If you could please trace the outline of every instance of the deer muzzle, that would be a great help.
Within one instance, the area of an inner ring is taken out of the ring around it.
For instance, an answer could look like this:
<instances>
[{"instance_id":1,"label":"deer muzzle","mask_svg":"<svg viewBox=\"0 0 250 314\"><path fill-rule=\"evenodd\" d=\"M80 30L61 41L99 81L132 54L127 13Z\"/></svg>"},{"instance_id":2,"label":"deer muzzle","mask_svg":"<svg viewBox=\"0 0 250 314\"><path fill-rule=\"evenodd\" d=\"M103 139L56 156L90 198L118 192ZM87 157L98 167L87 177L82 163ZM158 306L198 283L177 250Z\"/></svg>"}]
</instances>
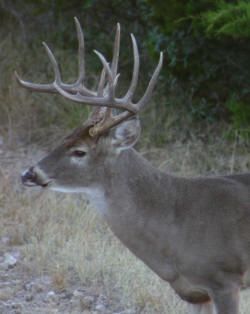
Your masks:
<instances>
[{"instance_id":1,"label":"deer muzzle","mask_svg":"<svg viewBox=\"0 0 250 314\"><path fill-rule=\"evenodd\" d=\"M46 187L51 183L51 181L41 169L37 167L31 167L24 171L24 172L21 177L22 184L29 187L33 186L37 186Z\"/></svg>"}]
</instances>

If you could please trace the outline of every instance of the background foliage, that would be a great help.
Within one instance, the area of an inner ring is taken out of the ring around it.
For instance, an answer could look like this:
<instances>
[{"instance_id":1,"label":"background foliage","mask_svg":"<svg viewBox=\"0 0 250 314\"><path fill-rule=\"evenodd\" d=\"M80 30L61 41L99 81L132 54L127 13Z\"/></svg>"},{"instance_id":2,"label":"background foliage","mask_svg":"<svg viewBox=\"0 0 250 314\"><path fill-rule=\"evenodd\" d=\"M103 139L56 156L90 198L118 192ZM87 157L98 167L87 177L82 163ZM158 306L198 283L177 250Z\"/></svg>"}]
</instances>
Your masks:
<instances>
[{"instance_id":1,"label":"background foliage","mask_svg":"<svg viewBox=\"0 0 250 314\"><path fill-rule=\"evenodd\" d=\"M110 55L112 48L112 41L109 34L114 33L114 26L119 21L122 25L122 47L120 69L122 73L127 72L132 63L130 38L127 33L134 32L140 44L140 48L142 56L142 73L148 73L141 78L141 85L143 90L161 49L165 53L165 62L153 110L154 121L158 127L151 135L158 139L164 137L159 131L159 126L162 132L166 132L166 117L174 110L176 119L172 123L178 127L178 123L188 130L193 123L197 125L217 125L221 122L230 124L232 130L231 135L237 134L248 140L250 133L249 129L250 121L249 107L250 99L250 0L220 0L216 1L208 0L188 0L184 2L175 0L164 1L160 0L130 0L126 1L116 0L107 1L103 0L64 0L14 1L0 0L1 40L5 40L6 36L12 41L13 48L24 52L25 57L17 54L12 61L26 77L31 77L35 68L41 66L24 61L29 59L31 54L37 54L37 48L42 40L46 40L51 46L70 55L75 55L77 43L72 20L73 16L77 16L83 24L87 41L87 48L90 53L95 47L106 55ZM87 58L90 69L100 69L93 54L89 54ZM93 84L95 79L91 75L88 83ZM152 126L152 116L145 122ZM127 73L127 77L123 75L125 81L129 79L131 73ZM47 62L42 70L47 73ZM78 115L72 111L72 117ZM4 52L0 52L4 58Z\"/></svg>"},{"instance_id":2,"label":"background foliage","mask_svg":"<svg viewBox=\"0 0 250 314\"><path fill-rule=\"evenodd\" d=\"M178 1L171 1L163 2L159 0L150 0L152 7L152 19L154 27L151 37L152 47L159 47L166 52L169 67L164 74L176 85L176 91L180 90L186 97L186 103L194 114L202 119L234 119L235 111L230 104L232 98L241 104L237 106L244 117L244 112L249 110L250 90L250 64L249 60L250 46L249 38L250 34L250 1L212 1L208 0L198 1L186 1L186 5ZM242 124L250 123L250 119L242 120Z\"/></svg>"}]
</instances>

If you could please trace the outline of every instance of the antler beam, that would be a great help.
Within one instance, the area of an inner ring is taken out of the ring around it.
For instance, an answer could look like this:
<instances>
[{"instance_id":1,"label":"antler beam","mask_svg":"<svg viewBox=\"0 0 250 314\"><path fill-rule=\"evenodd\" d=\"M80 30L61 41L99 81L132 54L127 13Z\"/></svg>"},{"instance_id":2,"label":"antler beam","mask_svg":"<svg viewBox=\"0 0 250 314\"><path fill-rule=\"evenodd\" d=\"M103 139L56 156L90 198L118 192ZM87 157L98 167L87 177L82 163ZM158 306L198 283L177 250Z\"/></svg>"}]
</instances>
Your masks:
<instances>
[{"instance_id":1,"label":"antler beam","mask_svg":"<svg viewBox=\"0 0 250 314\"><path fill-rule=\"evenodd\" d=\"M135 37L131 34L134 62L131 82L128 90L124 96L120 98L116 97L115 94L119 76L117 73L120 47L120 26L118 22L117 26L113 51L113 56L111 66L100 52L94 50L95 53L100 60L103 66L103 68L97 91L93 91L89 89L84 85L85 73L85 65L84 56L85 52L83 31L77 18L74 18L78 37L78 77L75 83L71 84L62 83L61 75L57 61L54 55L46 43L43 43L52 65L55 77L54 82L49 84L40 84L32 83L22 80L16 72L15 73L18 83L22 86L29 89L41 92L52 93L57 93L74 102L88 104L88 105L113 108L117 108L125 111L116 116L112 116L111 112L107 112L104 116L105 124L102 120L102 129L100 126L91 132L93 134L99 133L105 130L138 113L146 104L149 100L158 78L163 62L163 52L160 53L159 61L145 92L141 99L137 103L133 103L133 97L137 86L139 70L139 62L140 64L138 49ZM109 122L106 121L108 118Z\"/></svg>"}]
</instances>

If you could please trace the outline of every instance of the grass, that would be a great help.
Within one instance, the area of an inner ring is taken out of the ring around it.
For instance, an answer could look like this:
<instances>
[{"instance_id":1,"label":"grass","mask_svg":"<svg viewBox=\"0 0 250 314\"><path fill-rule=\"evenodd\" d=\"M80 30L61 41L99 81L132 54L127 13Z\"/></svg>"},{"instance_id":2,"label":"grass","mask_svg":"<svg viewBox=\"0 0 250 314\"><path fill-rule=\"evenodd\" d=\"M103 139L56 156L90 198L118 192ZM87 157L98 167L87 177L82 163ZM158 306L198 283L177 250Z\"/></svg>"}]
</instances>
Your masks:
<instances>
[{"instance_id":1,"label":"grass","mask_svg":"<svg viewBox=\"0 0 250 314\"><path fill-rule=\"evenodd\" d=\"M25 91L17 86L13 76L15 69L32 81L46 81L51 74L48 66L47 57L43 54L42 47L33 46L29 54L19 53L23 49L20 42L15 41L16 49L12 50L13 40L8 36L1 44L1 73L5 74L0 79L0 135L4 142L0 148L4 151L0 156L0 237L8 236L11 244L21 245L27 267L32 272L49 274L55 291L62 291L71 285L72 280L76 280L84 286L88 286L97 291L106 293L113 311L128 308L137 308L138 313L186 313L185 304L179 300L166 283L161 280L136 258L116 239L88 201L80 195L68 195L26 189L20 185L19 174L28 166L39 159L46 149L51 147L73 127L78 124L86 115L87 109L82 110L78 105L70 105L64 100L56 96L41 95ZM143 116L145 123L143 135L138 147L142 154L163 171L182 176L206 175L250 171L249 147L239 139L230 141L222 135L227 131L227 127L210 125L196 127L185 112L178 121L174 118L181 113L177 109L167 113L166 101L156 93L152 108L147 110ZM73 70L76 66L70 54L57 51L66 68L69 80L73 80ZM242 313L248 313L250 304L248 294L243 294ZM162 148L155 147L151 139L157 139ZM96 74L89 79L96 82ZM159 113L162 119L160 126L158 118ZM153 106L158 98L158 106Z\"/></svg>"}]
</instances>

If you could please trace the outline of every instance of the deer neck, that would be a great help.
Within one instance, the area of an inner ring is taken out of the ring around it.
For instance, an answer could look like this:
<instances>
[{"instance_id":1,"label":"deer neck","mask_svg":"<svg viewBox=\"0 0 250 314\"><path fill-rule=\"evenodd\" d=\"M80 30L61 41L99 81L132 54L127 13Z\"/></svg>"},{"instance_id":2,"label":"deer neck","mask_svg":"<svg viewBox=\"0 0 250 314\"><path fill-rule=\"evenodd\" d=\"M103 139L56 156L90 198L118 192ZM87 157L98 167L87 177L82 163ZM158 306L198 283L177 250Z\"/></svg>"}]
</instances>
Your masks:
<instances>
[{"instance_id":1,"label":"deer neck","mask_svg":"<svg viewBox=\"0 0 250 314\"><path fill-rule=\"evenodd\" d=\"M149 162L133 149L128 149L121 153L120 155L112 165L106 167L105 183L103 184L104 196L108 204L108 211L104 211L104 215L110 224L113 224L113 219L117 225L119 219L122 219L121 224L126 221L129 220L131 224L138 224L140 220L145 222L154 216L159 218L159 212L164 210L164 215L168 216L166 212L166 208L169 207L169 215L171 212L171 203L173 202L174 188L174 178L161 172L156 168L152 166ZM164 187L164 195L162 192L162 187Z\"/></svg>"},{"instance_id":2,"label":"deer neck","mask_svg":"<svg viewBox=\"0 0 250 314\"><path fill-rule=\"evenodd\" d=\"M96 188L92 186L90 189L85 189L84 192L86 192L102 215L112 224L113 220L122 217L123 219L135 216L149 217L166 208L166 204L171 204L173 197L173 182L175 178L164 173L152 166L149 162L133 149L129 149L122 152L119 156L107 158L104 162L101 171L103 173L97 173L98 181ZM162 189L163 186L165 191L163 196Z\"/></svg>"},{"instance_id":3,"label":"deer neck","mask_svg":"<svg viewBox=\"0 0 250 314\"><path fill-rule=\"evenodd\" d=\"M129 149L122 153L111 166L106 165L104 166L106 174L99 197L94 200L96 207L100 206L105 208L99 208L112 231L133 253L139 257L162 277L169 280L173 273L172 269L168 272L166 265L159 265L159 254L163 254L161 245L166 246L166 236L162 229L170 225L173 215L174 195L176 194L174 190L174 178L161 172L153 166L133 149ZM164 186L164 196L161 192Z\"/></svg>"}]
</instances>

